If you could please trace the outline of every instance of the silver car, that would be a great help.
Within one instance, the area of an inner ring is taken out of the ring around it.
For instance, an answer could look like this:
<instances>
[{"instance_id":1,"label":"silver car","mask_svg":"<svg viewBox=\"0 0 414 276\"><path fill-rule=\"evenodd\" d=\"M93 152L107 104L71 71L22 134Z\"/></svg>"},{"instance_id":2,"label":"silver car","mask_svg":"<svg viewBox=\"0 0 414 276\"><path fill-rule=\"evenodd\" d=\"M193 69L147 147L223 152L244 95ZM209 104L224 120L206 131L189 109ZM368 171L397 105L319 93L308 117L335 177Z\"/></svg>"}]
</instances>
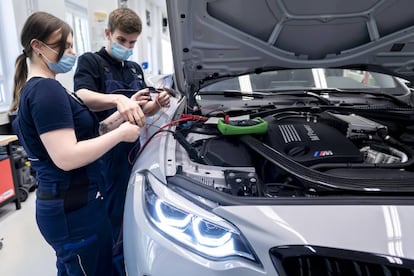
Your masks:
<instances>
[{"instance_id":1,"label":"silver car","mask_svg":"<svg viewBox=\"0 0 414 276\"><path fill-rule=\"evenodd\" d=\"M255 276L260 275L414 275L414 104L411 83L414 79L414 8L412 0L340 1L336 0L300 1L294 0L167 0L167 7L175 68L171 108L150 118L142 138L142 148L135 161L127 193L124 220L124 249L127 273L131 276L187 275L196 276L221 275ZM171 75L163 79L171 85Z\"/></svg>"}]
</instances>

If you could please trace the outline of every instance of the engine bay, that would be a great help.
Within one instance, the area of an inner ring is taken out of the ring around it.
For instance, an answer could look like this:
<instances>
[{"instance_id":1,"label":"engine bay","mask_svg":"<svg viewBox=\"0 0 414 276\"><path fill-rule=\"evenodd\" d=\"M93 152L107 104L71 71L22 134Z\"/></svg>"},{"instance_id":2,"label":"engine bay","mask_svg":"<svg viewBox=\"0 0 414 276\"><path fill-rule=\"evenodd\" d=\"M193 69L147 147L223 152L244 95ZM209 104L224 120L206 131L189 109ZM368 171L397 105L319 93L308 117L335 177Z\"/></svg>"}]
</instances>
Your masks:
<instances>
[{"instance_id":1,"label":"engine bay","mask_svg":"<svg viewBox=\"0 0 414 276\"><path fill-rule=\"evenodd\" d=\"M414 125L407 124L403 125L396 119L388 118L369 118L369 116L328 110L317 112L291 110L276 112L263 118L269 125L265 134L234 135L224 135L217 130L217 118L211 118L205 122L194 122L179 126L176 131L182 138L177 140L181 146L176 148L177 164L180 173L217 190L237 196L254 197L311 196L332 191L329 187L346 187L340 192L349 193L354 187L365 186L359 190L375 187L386 187L387 191L398 190L398 183L414 184ZM381 188L371 188L373 192Z\"/></svg>"}]
</instances>

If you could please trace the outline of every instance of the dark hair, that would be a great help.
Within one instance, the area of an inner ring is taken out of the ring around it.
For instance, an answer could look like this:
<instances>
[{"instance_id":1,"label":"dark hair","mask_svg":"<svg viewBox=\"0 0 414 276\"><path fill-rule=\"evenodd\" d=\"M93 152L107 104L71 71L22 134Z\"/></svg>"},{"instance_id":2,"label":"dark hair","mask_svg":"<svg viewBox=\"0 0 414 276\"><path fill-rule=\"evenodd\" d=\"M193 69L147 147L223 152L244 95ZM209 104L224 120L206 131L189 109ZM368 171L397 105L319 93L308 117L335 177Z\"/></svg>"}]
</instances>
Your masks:
<instances>
[{"instance_id":1,"label":"dark hair","mask_svg":"<svg viewBox=\"0 0 414 276\"><path fill-rule=\"evenodd\" d=\"M22 53L16 58L15 68L13 94L13 100L10 109L12 112L17 110L22 89L28 77L28 71L26 59L27 58L31 59L33 55L33 51L31 45L31 41L34 39L44 42L56 31L60 31L62 36L58 44L59 48L58 59L62 57L66 48L66 43L67 37L72 31L71 27L66 22L51 14L44 12L35 12L28 17L22 29L20 38L23 49Z\"/></svg>"},{"instance_id":2,"label":"dark hair","mask_svg":"<svg viewBox=\"0 0 414 276\"><path fill-rule=\"evenodd\" d=\"M139 16L132 10L128 8L119 8L112 11L109 15L108 24L108 28L112 34L116 29L128 34L136 33L140 34L142 30L142 22Z\"/></svg>"}]
</instances>

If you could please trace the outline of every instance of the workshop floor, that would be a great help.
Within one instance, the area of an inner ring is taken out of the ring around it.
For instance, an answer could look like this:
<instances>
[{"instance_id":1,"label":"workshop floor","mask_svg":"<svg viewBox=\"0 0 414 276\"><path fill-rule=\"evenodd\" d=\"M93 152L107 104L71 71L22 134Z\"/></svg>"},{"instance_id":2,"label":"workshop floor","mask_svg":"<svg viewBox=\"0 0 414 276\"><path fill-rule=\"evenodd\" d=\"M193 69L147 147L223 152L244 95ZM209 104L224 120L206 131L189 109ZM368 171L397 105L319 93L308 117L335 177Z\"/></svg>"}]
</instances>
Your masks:
<instances>
[{"instance_id":1,"label":"workshop floor","mask_svg":"<svg viewBox=\"0 0 414 276\"><path fill-rule=\"evenodd\" d=\"M49 276L53 276L57 274L54 252L50 246L43 239L37 227L35 219L35 193L32 192L26 201L22 203L22 208L16 211L15 203L9 203L4 206L0 207L0 240L3 245L0 251L0 276L32 276L36 275Z\"/></svg>"}]
</instances>

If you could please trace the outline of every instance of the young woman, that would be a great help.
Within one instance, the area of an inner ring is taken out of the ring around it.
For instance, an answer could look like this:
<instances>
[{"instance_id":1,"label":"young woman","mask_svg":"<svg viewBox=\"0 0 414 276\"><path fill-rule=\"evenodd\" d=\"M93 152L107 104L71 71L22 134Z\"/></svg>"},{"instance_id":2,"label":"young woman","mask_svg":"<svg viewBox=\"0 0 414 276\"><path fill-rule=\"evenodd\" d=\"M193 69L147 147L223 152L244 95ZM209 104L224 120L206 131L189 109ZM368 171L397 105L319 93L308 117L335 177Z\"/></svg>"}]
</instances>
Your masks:
<instances>
[{"instance_id":1,"label":"young woman","mask_svg":"<svg viewBox=\"0 0 414 276\"><path fill-rule=\"evenodd\" d=\"M15 83L14 96L18 110L17 117L13 122L13 126L31 161L31 165L35 170L38 183L36 203L36 218L39 229L45 239L56 251L58 275L107 275L112 269L111 251L112 247L111 227L99 189L104 180L101 173L101 156L120 142L136 142L140 132L140 127L129 122L123 122L123 117L117 112L105 121L106 130L113 130L99 136L98 132L99 124L94 114L73 93L69 93L55 78L56 74L68 72L75 63L76 57L72 47L73 39L71 29L68 24L53 15L43 12L35 12L27 19L21 33L22 54L16 59ZM143 122L144 118L142 110L130 112L131 121Z\"/></svg>"}]
</instances>

